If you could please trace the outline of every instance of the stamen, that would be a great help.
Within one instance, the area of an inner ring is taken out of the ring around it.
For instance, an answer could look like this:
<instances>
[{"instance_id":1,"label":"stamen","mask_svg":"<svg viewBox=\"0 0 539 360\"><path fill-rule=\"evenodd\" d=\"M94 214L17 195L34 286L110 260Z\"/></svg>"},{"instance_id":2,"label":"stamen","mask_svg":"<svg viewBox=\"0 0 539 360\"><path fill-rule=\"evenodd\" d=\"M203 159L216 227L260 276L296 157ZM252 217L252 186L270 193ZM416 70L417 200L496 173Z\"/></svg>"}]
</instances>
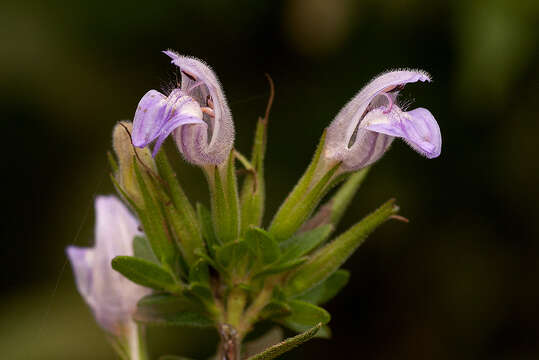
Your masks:
<instances>
[{"instance_id":1,"label":"stamen","mask_svg":"<svg viewBox=\"0 0 539 360\"><path fill-rule=\"evenodd\" d=\"M192 74L184 70L182 70L180 71L193 81L197 81L197 77Z\"/></svg>"},{"instance_id":2,"label":"stamen","mask_svg":"<svg viewBox=\"0 0 539 360\"><path fill-rule=\"evenodd\" d=\"M203 84L203 82L201 81L199 81L195 83L187 90L187 93L189 93L196 88Z\"/></svg>"},{"instance_id":3,"label":"stamen","mask_svg":"<svg viewBox=\"0 0 539 360\"><path fill-rule=\"evenodd\" d=\"M214 118L215 116L214 110L208 107L201 107L201 111L211 117Z\"/></svg>"},{"instance_id":4,"label":"stamen","mask_svg":"<svg viewBox=\"0 0 539 360\"><path fill-rule=\"evenodd\" d=\"M388 114L391 110L393 105L393 101L391 97L385 92L383 92L382 95L383 95L387 98L388 102L388 106L386 108L383 112L383 114Z\"/></svg>"},{"instance_id":5,"label":"stamen","mask_svg":"<svg viewBox=\"0 0 539 360\"><path fill-rule=\"evenodd\" d=\"M212 100L210 95L208 95L206 99L206 104L212 109L214 109L214 104Z\"/></svg>"}]
</instances>

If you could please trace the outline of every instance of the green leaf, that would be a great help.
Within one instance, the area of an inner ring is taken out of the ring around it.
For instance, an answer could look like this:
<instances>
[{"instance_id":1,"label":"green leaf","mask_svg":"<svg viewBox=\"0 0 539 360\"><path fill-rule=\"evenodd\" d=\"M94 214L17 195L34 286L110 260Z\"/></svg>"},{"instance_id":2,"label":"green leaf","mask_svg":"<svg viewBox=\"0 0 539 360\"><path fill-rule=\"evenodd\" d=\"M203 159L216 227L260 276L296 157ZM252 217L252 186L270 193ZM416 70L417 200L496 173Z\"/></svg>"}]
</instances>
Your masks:
<instances>
[{"instance_id":1,"label":"green leaf","mask_svg":"<svg viewBox=\"0 0 539 360\"><path fill-rule=\"evenodd\" d=\"M136 321L150 325L178 326L199 327L209 327L213 325L213 322L207 314L206 316L206 310L202 304L187 297L182 295L160 294L153 294L142 298L138 303L137 310L133 316Z\"/></svg>"},{"instance_id":2,"label":"green leaf","mask_svg":"<svg viewBox=\"0 0 539 360\"><path fill-rule=\"evenodd\" d=\"M274 299L267 305L263 309L260 313L259 316L260 319L264 319L282 318L290 315L292 311L289 305L285 302Z\"/></svg>"},{"instance_id":3,"label":"green leaf","mask_svg":"<svg viewBox=\"0 0 539 360\"><path fill-rule=\"evenodd\" d=\"M280 254L280 250L279 245L267 232L262 229L254 227L250 227L247 231L245 235L245 242L250 250L254 255L258 263L262 265L266 265L275 262L279 258Z\"/></svg>"},{"instance_id":4,"label":"green leaf","mask_svg":"<svg viewBox=\"0 0 539 360\"><path fill-rule=\"evenodd\" d=\"M309 231L301 233L281 243L281 248L283 251L282 261L289 261L303 256L309 253L314 249L327 240L333 228L331 225L325 225Z\"/></svg>"},{"instance_id":5,"label":"green leaf","mask_svg":"<svg viewBox=\"0 0 539 360\"><path fill-rule=\"evenodd\" d=\"M353 226L334 240L317 251L309 261L296 270L288 280L283 289L288 296L298 296L322 282L332 274L352 255L368 236L372 232L392 215L398 211L398 207L394 204L394 200L390 200L375 211L367 216L357 224Z\"/></svg>"},{"instance_id":6,"label":"green leaf","mask_svg":"<svg viewBox=\"0 0 539 360\"><path fill-rule=\"evenodd\" d=\"M171 274L160 266L156 264L140 258L128 256L117 256L112 261L112 268L120 273L130 280L140 285L159 290L166 290L172 292L177 292L182 286L182 284L176 282Z\"/></svg>"},{"instance_id":7,"label":"green leaf","mask_svg":"<svg viewBox=\"0 0 539 360\"><path fill-rule=\"evenodd\" d=\"M350 175L346 181L340 186L338 190L331 198L331 199L321 206L314 216L313 216L301 227L300 231L306 231L328 224L332 224L334 229L337 227L343 215L353 199L356 193L366 177L369 171L369 167L366 167Z\"/></svg>"},{"instance_id":8,"label":"green leaf","mask_svg":"<svg viewBox=\"0 0 539 360\"><path fill-rule=\"evenodd\" d=\"M320 323L297 336L289 338L280 343L270 347L262 352L247 359L249 360L270 360L276 358L281 355L289 351L307 341L313 338L320 329L322 327L322 323Z\"/></svg>"},{"instance_id":9,"label":"green leaf","mask_svg":"<svg viewBox=\"0 0 539 360\"><path fill-rule=\"evenodd\" d=\"M199 313L191 312L178 312L180 313L166 314L162 314L159 316L156 315L150 318L141 317L139 316L134 316L134 319L138 322L143 323L147 325L160 326L168 326L191 327L195 327L204 328L211 327L215 326L214 322L206 316Z\"/></svg>"},{"instance_id":10,"label":"green leaf","mask_svg":"<svg viewBox=\"0 0 539 360\"><path fill-rule=\"evenodd\" d=\"M302 332L320 323L327 324L331 318L329 313L325 310L313 304L297 300L292 300L288 302L291 310L291 314L283 319L279 320L280 323L293 330Z\"/></svg>"},{"instance_id":11,"label":"green leaf","mask_svg":"<svg viewBox=\"0 0 539 360\"><path fill-rule=\"evenodd\" d=\"M302 295L296 298L297 299L317 305L323 304L333 298L348 282L350 276L349 272L343 269L339 269L330 276L325 280Z\"/></svg>"},{"instance_id":12,"label":"green leaf","mask_svg":"<svg viewBox=\"0 0 539 360\"><path fill-rule=\"evenodd\" d=\"M186 291L187 294L193 295L200 300L203 301L207 308L213 312L214 308L213 295L208 285L202 283L194 282L189 285Z\"/></svg>"},{"instance_id":13,"label":"green leaf","mask_svg":"<svg viewBox=\"0 0 539 360\"><path fill-rule=\"evenodd\" d=\"M307 261L309 258L304 256L317 247L326 240L332 230L332 225L327 225L295 236L280 244L280 247L283 253L277 261L266 266L256 273L254 277L268 276L266 275L275 274L287 271L299 266Z\"/></svg>"},{"instance_id":14,"label":"green leaf","mask_svg":"<svg viewBox=\"0 0 539 360\"><path fill-rule=\"evenodd\" d=\"M147 238L143 236L135 236L133 240L133 244L134 256L148 261L157 264L159 263L152 250Z\"/></svg>"},{"instance_id":15,"label":"green leaf","mask_svg":"<svg viewBox=\"0 0 539 360\"><path fill-rule=\"evenodd\" d=\"M200 305L182 294L176 295L168 293L149 294L140 299L137 305L137 316L144 317L150 317L156 315L158 315L181 312L196 312L204 309Z\"/></svg>"},{"instance_id":16,"label":"green leaf","mask_svg":"<svg viewBox=\"0 0 539 360\"><path fill-rule=\"evenodd\" d=\"M170 355L164 355L160 357L159 356L159 360L193 360L190 358L180 356Z\"/></svg>"}]
</instances>

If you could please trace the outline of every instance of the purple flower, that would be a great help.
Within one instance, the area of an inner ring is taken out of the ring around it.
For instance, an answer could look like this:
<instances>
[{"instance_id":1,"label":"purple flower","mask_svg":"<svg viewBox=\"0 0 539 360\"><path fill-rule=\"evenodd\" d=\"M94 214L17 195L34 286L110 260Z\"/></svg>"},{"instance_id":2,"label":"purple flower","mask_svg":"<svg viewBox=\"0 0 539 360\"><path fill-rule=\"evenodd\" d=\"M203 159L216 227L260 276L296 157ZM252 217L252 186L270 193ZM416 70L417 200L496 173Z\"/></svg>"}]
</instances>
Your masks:
<instances>
[{"instance_id":1,"label":"purple flower","mask_svg":"<svg viewBox=\"0 0 539 360\"><path fill-rule=\"evenodd\" d=\"M429 75L423 71L415 70L404 70L385 73L377 77L368 84L341 110L327 129L325 148L325 159L343 162L342 169L349 171L356 170L367 166L378 160L386 151L395 137L399 137L406 141L414 150L428 158L434 158L440 155L442 141L439 127L433 116L427 109L419 108L409 111L404 111L398 106L397 99L398 94L405 84L420 81L430 81Z\"/></svg>"},{"instance_id":2,"label":"purple flower","mask_svg":"<svg viewBox=\"0 0 539 360\"><path fill-rule=\"evenodd\" d=\"M134 118L132 140L134 145L138 147L144 147L156 140L153 152L154 157L165 139L172 133L179 149L187 161L199 165L223 163L228 156L234 142L234 128L230 111L224 94L217 78L209 66L197 59L181 56L172 51L163 51L172 59L172 63L179 67L181 71L181 87L174 89L167 97L156 90L149 90L139 102Z\"/></svg>"},{"instance_id":3,"label":"purple flower","mask_svg":"<svg viewBox=\"0 0 539 360\"><path fill-rule=\"evenodd\" d=\"M68 257L72 265L78 290L92 310L97 321L105 330L116 336L127 335L133 325L131 317L136 308L136 304L141 297L150 293L148 289L133 283L111 268L111 261L115 256L124 255L133 255L132 243L134 236L139 234L137 221L122 203L115 196L100 196L95 200L96 215L95 238L95 246L91 248L84 248L73 246L67 248Z\"/></svg>"}]
</instances>

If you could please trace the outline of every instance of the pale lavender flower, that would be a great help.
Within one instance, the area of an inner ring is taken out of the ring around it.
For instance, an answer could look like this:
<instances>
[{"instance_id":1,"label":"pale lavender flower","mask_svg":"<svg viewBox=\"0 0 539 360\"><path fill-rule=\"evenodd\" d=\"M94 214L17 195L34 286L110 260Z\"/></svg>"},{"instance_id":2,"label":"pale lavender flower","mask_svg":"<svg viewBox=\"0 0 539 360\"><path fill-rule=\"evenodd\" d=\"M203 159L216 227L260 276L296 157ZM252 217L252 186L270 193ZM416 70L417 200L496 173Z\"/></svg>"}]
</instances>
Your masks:
<instances>
[{"instance_id":1,"label":"pale lavender flower","mask_svg":"<svg viewBox=\"0 0 539 360\"><path fill-rule=\"evenodd\" d=\"M150 293L149 289L135 284L111 268L111 260L115 257L121 255L133 255L132 241L135 235L140 235L137 221L120 200L113 196L98 196L95 202L96 213L95 244L94 248L84 248L71 246L66 249L74 271L77 288L84 299L92 310L97 321L106 331L116 336L130 336L134 324L131 317L136 309L136 304L141 297Z\"/></svg>"},{"instance_id":2,"label":"pale lavender flower","mask_svg":"<svg viewBox=\"0 0 539 360\"><path fill-rule=\"evenodd\" d=\"M217 77L208 65L197 59L181 56L172 51L163 51L172 59L172 63L179 67L181 72L181 85L166 96L155 90L151 90L140 100L134 118L132 140L134 145L138 147L144 147L156 140L153 151L154 156L158 151L165 139L172 133L179 149L187 161L198 165L215 164L222 164L228 156L234 142L234 129L231 113Z\"/></svg>"},{"instance_id":3,"label":"pale lavender flower","mask_svg":"<svg viewBox=\"0 0 539 360\"><path fill-rule=\"evenodd\" d=\"M407 83L431 81L429 75L422 71L414 70L389 71L377 77L368 84L340 111L328 128L327 132L324 155L327 160L339 161L343 162L342 169L349 171L356 170L367 166L378 160L386 151L395 137L399 137L406 141L414 150L428 158L434 158L440 155L442 141L439 127L435 119L427 109L419 108L405 112L397 104L398 93Z\"/></svg>"}]
</instances>

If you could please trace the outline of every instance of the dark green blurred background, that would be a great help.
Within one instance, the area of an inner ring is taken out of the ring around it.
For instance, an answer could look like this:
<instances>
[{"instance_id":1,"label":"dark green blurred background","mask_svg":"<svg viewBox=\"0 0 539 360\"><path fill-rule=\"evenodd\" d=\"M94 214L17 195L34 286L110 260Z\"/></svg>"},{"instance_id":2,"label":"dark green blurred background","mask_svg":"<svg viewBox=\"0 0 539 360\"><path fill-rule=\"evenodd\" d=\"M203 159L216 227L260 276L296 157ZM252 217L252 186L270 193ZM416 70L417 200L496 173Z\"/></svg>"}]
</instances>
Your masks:
<instances>
[{"instance_id":1,"label":"dark green blurred background","mask_svg":"<svg viewBox=\"0 0 539 360\"><path fill-rule=\"evenodd\" d=\"M409 224L391 222L381 227L344 267L353 271L351 282L339 297L328 304L335 338L330 341L316 340L290 354L289 359L361 358L368 359L539 359L539 161L537 96L539 92L539 1L366 1L338 0L141 2L131 1L3 1L0 6L0 102L3 128L2 187L2 294L0 302L0 349L2 359L111 359L115 357L76 290L63 249L70 244L87 245L93 241L93 197L112 192L105 155L110 146L110 131L116 120L131 119L139 99L148 89L166 87L174 78L174 68L160 51L169 48L206 60L216 71L228 96L236 125L238 150L248 152L257 116L264 112L268 89L263 73L270 73L276 83L276 97L270 120L267 169L269 213L273 213L308 163L320 134L338 111L371 77L387 69L403 67L421 68L433 74L434 83L407 86L402 97L432 111L440 124L444 143L441 157L428 162L399 141L373 170L344 221L342 230L390 197L396 197ZM193 356L210 353L216 336L210 332L173 330L171 337L157 329L150 332L152 354L175 352ZM207 201L205 183L198 170L178 160L178 174L192 198ZM178 154L169 143L169 155Z\"/></svg>"}]
</instances>

